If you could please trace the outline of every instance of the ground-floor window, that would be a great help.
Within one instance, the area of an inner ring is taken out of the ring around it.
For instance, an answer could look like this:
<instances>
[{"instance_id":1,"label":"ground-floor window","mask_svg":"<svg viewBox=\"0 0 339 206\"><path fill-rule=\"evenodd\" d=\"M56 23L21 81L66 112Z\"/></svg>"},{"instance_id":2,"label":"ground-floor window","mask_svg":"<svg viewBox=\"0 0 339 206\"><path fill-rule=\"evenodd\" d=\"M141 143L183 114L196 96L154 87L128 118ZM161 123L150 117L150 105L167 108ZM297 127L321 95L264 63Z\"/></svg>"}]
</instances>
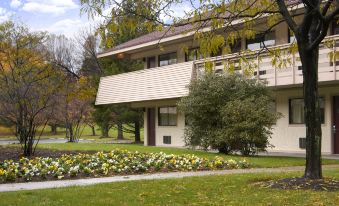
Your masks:
<instances>
[{"instance_id":1,"label":"ground-floor window","mask_svg":"<svg viewBox=\"0 0 339 206\"><path fill-rule=\"evenodd\" d=\"M173 107L159 107L158 112L158 125L161 126L176 126L177 124L177 109L174 105Z\"/></svg>"},{"instance_id":2,"label":"ground-floor window","mask_svg":"<svg viewBox=\"0 0 339 206\"><path fill-rule=\"evenodd\" d=\"M297 98L293 99L290 99L289 102L289 123L292 124L303 124L305 123L304 106L304 100L301 98ZM323 124L325 119L324 112L324 98L320 98L319 100L321 113L321 121Z\"/></svg>"}]
</instances>

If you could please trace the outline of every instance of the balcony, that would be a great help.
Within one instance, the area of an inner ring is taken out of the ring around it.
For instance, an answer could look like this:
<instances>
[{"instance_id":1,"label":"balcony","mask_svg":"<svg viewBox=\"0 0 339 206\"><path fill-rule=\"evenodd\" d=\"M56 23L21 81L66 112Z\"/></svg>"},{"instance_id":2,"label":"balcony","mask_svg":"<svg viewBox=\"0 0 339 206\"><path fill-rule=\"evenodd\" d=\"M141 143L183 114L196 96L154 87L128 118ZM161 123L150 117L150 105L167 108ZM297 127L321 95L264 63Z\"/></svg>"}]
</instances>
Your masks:
<instances>
[{"instance_id":1,"label":"balcony","mask_svg":"<svg viewBox=\"0 0 339 206\"><path fill-rule=\"evenodd\" d=\"M195 73L199 76L205 72L205 68L211 68L216 73L222 73L233 72L242 74L246 74L250 78L256 78L260 80L266 80L268 86L273 87L285 86L299 84L303 84L303 79L300 58L298 52L292 53L287 51L291 44L286 44L272 47L269 47L270 52L278 49L285 52L279 54L279 61L284 62L282 67L277 67L273 66L272 61L273 59L271 54L267 51L258 50L248 53L240 54L232 54L195 61L194 64ZM322 44L320 45L319 54L319 63L318 78L319 82L326 82L339 80L339 58L333 60L333 56L339 52L339 35L326 37ZM228 71L230 67L232 71Z\"/></svg>"},{"instance_id":2,"label":"balcony","mask_svg":"<svg viewBox=\"0 0 339 206\"><path fill-rule=\"evenodd\" d=\"M192 62L184 62L165 66L131 72L115 75L104 77L101 78L96 99L96 105L143 102L167 99L175 99L188 95L188 90L187 86L190 82L192 77Z\"/></svg>"}]
</instances>

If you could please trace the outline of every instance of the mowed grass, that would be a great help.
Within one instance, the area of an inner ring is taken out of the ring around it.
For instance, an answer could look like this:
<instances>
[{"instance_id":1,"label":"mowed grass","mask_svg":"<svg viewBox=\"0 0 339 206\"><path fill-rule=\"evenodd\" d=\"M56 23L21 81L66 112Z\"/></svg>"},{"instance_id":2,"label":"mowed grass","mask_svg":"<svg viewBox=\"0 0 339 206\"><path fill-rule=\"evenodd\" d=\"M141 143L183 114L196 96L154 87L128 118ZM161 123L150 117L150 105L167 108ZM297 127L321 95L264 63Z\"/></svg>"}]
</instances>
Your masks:
<instances>
[{"instance_id":1,"label":"mowed grass","mask_svg":"<svg viewBox=\"0 0 339 206\"><path fill-rule=\"evenodd\" d=\"M110 129L109 134L110 138L101 138L101 131L99 127L97 126L95 127L95 131L96 135L94 137L92 134L92 130L93 129L88 126L84 126L83 129L82 134L80 138L83 139L88 140L92 140L96 142L106 142L117 138L117 128L114 127ZM48 139L55 138L64 139L66 135L66 131L65 128L62 128L58 127L57 130L57 134L55 135L54 136L51 132L51 128L48 126L46 126L42 134L41 139ZM0 126L0 140L16 140L16 138L13 133L14 132L12 128L9 128ZM134 140L134 134L130 133L124 133L124 137L125 139ZM143 141L144 135L143 129L142 127L140 132L141 140L142 141ZM39 135L42 129L43 128L39 128L37 134Z\"/></svg>"},{"instance_id":2,"label":"mowed grass","mask_svg":"<svg viewBox=\"0 0 339 206\"><path fill-rule=\"evenodd\" d=\"M84 143L54 143L52 144L39 144L38 147L39 148L58 150L86 151L110 151L116 149L125 149L130 151L149 152L163 152L169 154L175 154L179 155L186 154L192 154L196 155L200 157L211 158L218 156L220 156L226 159L242 160L245 159L249 161L254 167L273 167L296 166L302 166L306 163L304 158L290 157L284 157L262 156L246 157L235 155L225 155L221 154L202 151L187 149L174 148L154 147L146 146L138 144L106 144ZM323 164L339 164L339 160L329 160L325 159L327 160L323 160Z\"/></svg>"},{"instance_id":3,"label":"mowed grass","mask_svg":"<svg viewBox=\"0 0 339 206\"><path fill-rule=\"evenodd\" d=\"M302 175L302 173L283 173L275 174L263 173L261 174L243 174L215 176L195 177L190 177L179 179L136 181L109 183L90 186L83 186L54 189L0 193L0 205L13 206L19 205L22 206L30 205L41 206L45 205L54 206L81 206L94 205L98 206L117 205L121 206L146 205L206 205L316 205L338 205L339 199L339 192L319 192L308 190L284 190L261 188L254 185L255 182L274 179L278 179ZM327 177L339 178L339 170L330 170L324 172Z\"/></svg>"}]
</instances>

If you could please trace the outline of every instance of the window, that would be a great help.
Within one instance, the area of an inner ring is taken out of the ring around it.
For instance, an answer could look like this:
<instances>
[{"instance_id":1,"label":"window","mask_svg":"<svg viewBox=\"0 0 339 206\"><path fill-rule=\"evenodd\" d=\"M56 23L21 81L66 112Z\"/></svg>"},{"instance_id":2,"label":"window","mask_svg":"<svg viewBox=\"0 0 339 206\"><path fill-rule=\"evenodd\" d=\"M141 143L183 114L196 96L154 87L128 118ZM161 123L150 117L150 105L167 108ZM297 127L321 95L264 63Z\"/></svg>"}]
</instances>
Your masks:
<instances>
[{"instance_id":1,"label":"window","mask_svg":"<svg viewBox=\"0 0 339 206\"><path fill-rule=\"evenodd\" d=\"M171 144L171 136L163 136L163 144Z\"/></svg>"},{"instance_id":2,"label":"window","mask_svg":"<svg viewBox=\"0 0 339 206\"><path fill-rule=\"evenodd\" d=\"M159 55L159 65L160 67L163 66L169 65L177 63L177 56L176 52L167 54Z\"/></svg>"},{"instance_id":3,"label":"window","mask_svg":"<svg viewBox=\"0 0 339 206\"><path fill-rule=\"evenodd\" d=\"M336 20L333 20L332 27L332 35L335 35L339 34L339 28L338 19L334 19Z\"/></svg>"},{"instance_id":4,"label":"window","mask_svg":"<svg viewBox=\"0 0 339 206\"><path fill-rule=\"evenodd\" d=\"M297 98L299 99L290 99L289 102L289 123L292 124L303 124L305 123L304 110L304 100L301 98ZM319 99L321 114L321 122L324 123L324 99L322 98Z\"/></svg>"},{"instance_id":5,"label":"window","mask_svg":"<svg viewBox=\"0 0 339 206\"><path fill-rule=\"evenodd\" d=\"M199 48L192 48L194 49L189 49L187 53L185 53L185 59L186 63L188 61L192 61L196 60L201 59L203 58L201 54L200 53Z\"/></svg>"},{"instance_id":6,"label":"window","mask_svg":"<svg viewBox=\"0 0 339 206\"><path fill-rule=\"evenodd\" d=\"M233 45L231 45L231 52L234 53L241 51L241 41L239 38L238 41L237 39Z\"/></svg>"},{"instance_id":7,"label":"window","mask_svg":"<svg viewBox=\"0 0 339 206\"><path fill-rule=\"evenodd\" d=\"M266 46L266 47L275 45L275 34L274 32L270 32L265 35L263 34L257 35L254 39L250 39L246 41L246 43L247 49L252 50L254 50L262 48Z\"/></svg>"},{"instance_id":8,"label":"window","mask_svg":"<svg viewBox=\"0 0 339 206\"><path fill-rule=\"evenodd\" d=\"M296 38L293 32L289 29L288 30L288 43L296 43L296 41L297 43Z\"/></svg>"},{"instance_id":9,"label":"window","mask_svg":"<svg viewBox=\"0 0 339 206\"><path fill-rule=\"evenodd\" d=\"M148 57L147 60L147 68L152 68L156 67L156 61L155 56L151 57Z\"/></svg>"},{"instance_id":10,"label":"window","mask_svg":"<svg viewBox=\"0 0 339 206\"><path fill-rule=\"evenodd\" d=\"M158 125L161 126L176 126L177 124L177 108L175 107L160 107L158 113Z\"/></svg>"},{"instance_id":11,"label":"window","mask_svg":"<svg viewBox=\"0 0 339 206\"><path fill-rule=\"evenodd\" d=\"M275 114L277 113L276 106L276 101L274 100L272 101L271 101L268 108L270 113Z\"/></svg>"}]
</instances>

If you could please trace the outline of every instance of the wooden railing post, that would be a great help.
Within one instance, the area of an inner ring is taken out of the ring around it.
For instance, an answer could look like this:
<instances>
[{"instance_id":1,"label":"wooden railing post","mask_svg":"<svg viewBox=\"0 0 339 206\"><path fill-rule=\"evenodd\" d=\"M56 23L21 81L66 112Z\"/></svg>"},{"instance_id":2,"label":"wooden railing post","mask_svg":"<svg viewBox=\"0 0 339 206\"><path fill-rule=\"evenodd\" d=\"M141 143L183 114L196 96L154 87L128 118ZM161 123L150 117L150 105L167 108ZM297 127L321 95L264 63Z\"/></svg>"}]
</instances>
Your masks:
<instances>
[{"instance_id":1,"label":"wooden railing post","mask_svg":"<svg viewBox=\"0 0 339 206\"><path fill-rule=\"evenodd\" d=\"M292 55L292 84L295 84L295 74L296 76L295 68L296 61L295 57L296 59L295 54L294 52Z\"/></svg>"},{"instance_id":2,"label":"wooden railing post","mask_svg":"<svg viewBox=\"0 0 339 206\"><path fill-rule=\"evenodd\" d=\"M332 79L336 80L337 79L336 76L336 40L337 39L333 38L333 49L332 47L333 51L332 50L333 54L333 58L332 56L333 66L333 72L334 78Z\"/></svg>"}]
</instances>

